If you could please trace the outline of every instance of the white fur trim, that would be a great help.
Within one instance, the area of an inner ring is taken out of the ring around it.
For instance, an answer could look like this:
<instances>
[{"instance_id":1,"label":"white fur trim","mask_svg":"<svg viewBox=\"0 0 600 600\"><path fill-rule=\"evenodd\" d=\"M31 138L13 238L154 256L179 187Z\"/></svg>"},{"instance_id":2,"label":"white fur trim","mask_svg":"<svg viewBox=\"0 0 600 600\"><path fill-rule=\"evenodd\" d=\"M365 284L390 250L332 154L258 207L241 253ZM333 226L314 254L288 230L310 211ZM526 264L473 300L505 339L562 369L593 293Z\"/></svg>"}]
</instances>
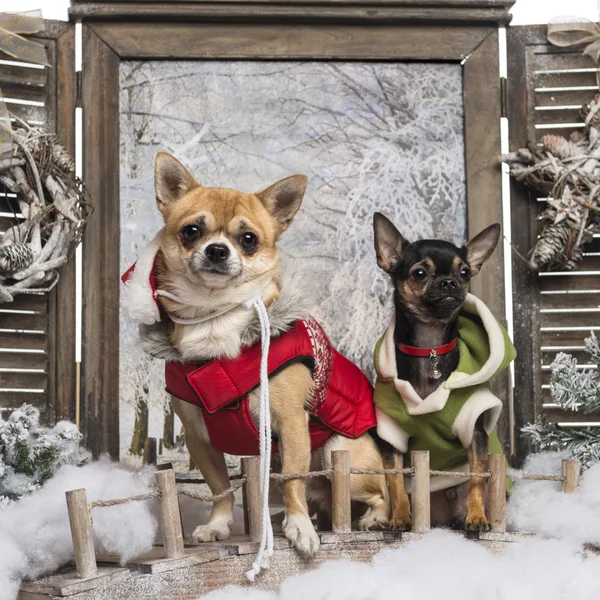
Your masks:
<instances>
[{"instance_id":1,"label":"white fur trim","mask_svg":"<svg viewBox=\"0 0 600 600\"><path fill-rule=\"evenodd\" d=\"M448 400L451 391L442 384L424 399L422 399L410 383L407 381L399 379L395 379L394 384L406 405L410 415L421 415L439 411L444 408Z\"/></svg>"},{"instance_id":2,"label":"white fur trim","mask_svg":"<svg viewBox=\"0 0 600 600\"><path fill-rule=\"evenodd\" d=\"M378 408L376 408L377 430L378 435L384 440L391 444L394 448L403 453L407 452L408 448L409 436L404 430L402 430L392 418Z\"/></svg>"},{"instance_id":3,"label":"white fur trim","mask_svg":"<svg viewBox=\"0 0 600 600\"><path fill-rule=\"evenodd\" d=\"M136 262L131 278L125 283L121 298L122 303L132 321L149 325L160 321L160 312L150 284L150 275L153 267L156 254L160 248L160 241L163 230L161 230L144 250Z\"/></svg>"},{"instance_id":4,"label":"white fur trim","mask_svg":"<svg viewBox=\"0 0 600 600\"><path fill-rule=\"evenodd\" d=\"M475 425L478 418L483 414L485 431L490 434L495 427L502 409L502 403L488 388L480 388L474 392L463 406L453 424L452 433L460 439L463 447L468 448L472 441Z\"/></svg>"},{"instance_id":5,"label":"white fur trim","mask_svg":"<svg viewBox=\"0 0 600 600\"><path fill-rule=\"evenodd\" d=\"M478 385L489 381L494 375L504 360L505 352L504 336L500 327L497 321L489 309L482 301L472 294L467 294L463 309L469 313L477 315L481 318L482 322L487 334L490 348L490 355L487 361L478 372L466 377L461 377L457 372L450 377L446 385L450 389L458 389Z\"/></svg>"},{"instance_id":6,"label":"white fur trim","mask_svg":"<svg viewBox=\"0 0 600 600\"><path fill-rule=\"evenodd\" d=\"M470 480L468 477L464 477L432 476L430 478L430 491L433 492L446 489L457 486ZM408 494L411 494L412 489L412 477L404 477L405 487ZM453 469L453 471L464 472L469 472L470 468L468 463L467 463L457 468Z\"/></svg>"}]
</instances>

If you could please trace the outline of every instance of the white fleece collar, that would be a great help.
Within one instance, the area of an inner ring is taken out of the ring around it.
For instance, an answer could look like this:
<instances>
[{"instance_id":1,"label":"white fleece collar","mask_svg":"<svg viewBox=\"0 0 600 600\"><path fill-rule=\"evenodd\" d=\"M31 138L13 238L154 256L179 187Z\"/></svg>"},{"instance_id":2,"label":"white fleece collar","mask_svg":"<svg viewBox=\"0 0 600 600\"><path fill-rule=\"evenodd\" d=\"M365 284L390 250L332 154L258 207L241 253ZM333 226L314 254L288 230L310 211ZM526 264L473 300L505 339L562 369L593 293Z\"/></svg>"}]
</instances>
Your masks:
<instances>
[{"instance_id":1,"label":"white fleece collar","mask_svg":"<svg viewBox=\"0 0 600 600\"><path fill-rule=\"evenodd\" d=\"M480 317L487 334L490 348L490 356L479 372L471 375L456 371L433 392L423 399L419 395L410 382L398 378L396 362L394 335L396 319L394 312L380 348L378 370L380 377L386 379L393 378L395 387L406 405L409 414L414 415L428 414L443 409L449 397L451 390L478 385L489 381L501 365L505 355L504 337L501 328L491 312L483 302L472 294L467 294L463 307L463 311Z\"/></svg>"}]
</instances>

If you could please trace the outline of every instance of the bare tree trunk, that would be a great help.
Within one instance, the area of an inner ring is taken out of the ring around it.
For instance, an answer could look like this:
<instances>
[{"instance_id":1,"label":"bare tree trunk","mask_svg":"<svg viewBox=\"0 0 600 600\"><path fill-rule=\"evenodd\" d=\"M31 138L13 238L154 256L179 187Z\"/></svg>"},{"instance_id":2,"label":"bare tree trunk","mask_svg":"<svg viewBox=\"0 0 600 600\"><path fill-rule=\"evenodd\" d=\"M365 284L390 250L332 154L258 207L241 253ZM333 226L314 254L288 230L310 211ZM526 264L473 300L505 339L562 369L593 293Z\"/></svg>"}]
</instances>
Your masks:
<instances>
[{"instance_id":1,"label":"bare tree trunk","mask_svg":"<svg viewBox=\"0 0 600 600\"><path fill-rule=\"evenodd\" d=\"M163 449L170 449L174 447L174 414L172 406L170 402L165 406L164 413L164 419L163 438L162 442Z\"/></svg>"},{"instance_id":2,"label":"bare tree trunk","mask_svg":"<svg viewBox=\"0 0 600 600\"><path fill-rule=\"evenodd\" d=\"M130 448L131 455L140 455L143 453L145 440L148 436L148 389L144 386L143 393L138 394L138 396L135 411L135 417L134 430Z\"/></svg>"}]
</instances>

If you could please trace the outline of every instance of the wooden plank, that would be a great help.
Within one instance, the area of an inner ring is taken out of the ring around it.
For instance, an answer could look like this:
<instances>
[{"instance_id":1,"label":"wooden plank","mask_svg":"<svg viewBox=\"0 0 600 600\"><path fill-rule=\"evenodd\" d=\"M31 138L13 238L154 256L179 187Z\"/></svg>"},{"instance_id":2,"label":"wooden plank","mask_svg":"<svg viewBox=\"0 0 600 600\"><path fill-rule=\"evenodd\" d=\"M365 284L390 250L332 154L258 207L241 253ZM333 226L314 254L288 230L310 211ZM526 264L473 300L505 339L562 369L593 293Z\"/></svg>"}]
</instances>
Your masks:
<instances>
[{"instance_id":1,"label":"wooden plank","mask_svg":"<svg viewBox=\"0 0 600 600\"><path fill-rule=\"evenodd\" d=\"M136 561L136 565L142 574L154 574L163 573L179 569L192 567L221 559L219 550L204 550L196 548L192 549L188 548L182 556L168 558L164 557L151 559L146 561Z\"/></svg>"},{"instance_id":2,"label":"wooden plank","mask_svg":"<svg viewBox=\"0 0 600 600\"><path fill-rule=\"evenodd\" d=\"M44 373L20 373L0 372L0 388L17 389L33 389L46 391L47 387L47 375Z\"/></svg>"},{"instance_id":3,"label":"wooden plank","mask_svg":"<svg viewBox=\"0 0 600 600\"><path fill-rule=\"evenodd\" d=\"M8 83L2 81L0 76L0 84L4 98L38 102L44 103L46 100L46 92L45 88L34 85L29 85L25 82L15 83L10 82ZM0 67L4 67L1 64Z\"/></svg>"},{"instance_id":4,"label":"wooden plank","mask_svg":"<svg viewBox=\"0 0 600 600\"><path fill-rule=\"evenodd\" d=\"M43 313L47 312L48 298L47 294L19 294L12 303L0 306L0 315L5 314L4 311L35 311Z\"/></svg>"},{"instance_id":5,"label":"wooden plank","mask_svg":"<svg viewBox=\"0 0 600 600\"><path fill-rule=\"evenodd\" d=\"M12 353L0 353L0 368L5 369L41 369L46 370L48 362L45 354Z\"/></svg>"},{"instance_id":6,"label":"wooden plank","mask_svg":"<svg viewBox=\"0 0 600 600\"><path fill-rule=\"evenodd\" d=\"M600 323L600 309L581 309L585 312L575 312L575 308L563 308L561 309L544 309L547 311L553 311L549 313L542 310L540 314L540 325L543 327L572 327L576 326L585 327L592 327Z\"/></svg>"},{"instance_id":7,"label":"wooden plank","mask_svg":"<svg viewBox=\"0 0 600 600\"><path fill-rule=\"evenodd\" d=\"M566 293L540 294L540 308L545 309L572 307L575 308L596 308L600 306L600 281L597 289L593 290L565 290ZM564 283L568 286L568 280Z\"/></svg>"},{"instance_id":8,"label":"wooden plank","mask_svg":"<svg viewBox=\"0 0 600 600\"><path fill-rule=\"evenodd\" d=\"M539 299L538 276L521 260L514 254L512 261L514 342L518 359L514 363L514 384L513 401L509 408L512 418L506 429L510 440L508 456L512 466L520 467L525 457L532 449L530 442L519 433L522 426L535 420L537 405L541 404L539 374L539 340L532 332L537 331L538 305ZM529 90L533 66L532 62L533 54L526 51L527 43L536 37L536 29L511 26L507 31L508 89L509 146L511 151L527 146L529 137L527 116L533 109L533 98ZM535 221L537 210L529 189L510 178L511 242L516 251L524 257L535 243Z\"/></svg>"},{"instance_id":9,"label":"wooden plank","mask_svg":"<svg viewBox=\"0 0 600 600\"><path fill-rule=\"evenodd\" d=\"M572 109L554 108L553 106L551 110L540 110L536 109L535 116L535 123L538 125L555 125L565 123L579 123L583 121L579 113L580 111L580 106L578 102L577 108Z\"/></svg>"},{"instance_id":10,"label":"wooden plank","mask_svg":"<svg viewBox=\"0 0 600 600\"><path fill-rule=\"evenodd\" d=\"M123 59L226 59L345 59L416 60L432 59L439 60L463 60L494 30L485 27L389 26L368 27L349 25L295 25L223 24L147 23L90 23L90 28Z\"/></svg>"},{"instance_id":11,"label":"wooden plank","mask_svg":"<svg viewBox=\"0 0 600 600\"><path fill-rule=\"evenodd\" d=\"M0 328L7 328L21 330L47 331L48 327L48 316L44 314L0 313Z\"/></svg>"},{"instance_id":12,"label":"wooden plank","mask_svg":"<svg viewBox=\"0 0 600 600\"><path fill-rule=\"evenodd\" d=\"M17 333L6 333L0 332L0 349L8 349L12 351L27 350L31 349L38 350L46 350L48 345L47 337L45 334L41 335L33 335L31 334L25 335Z\"/></svg>"},{"instance_id":13,"label":"wooden plank","mask_svg":"<svg viewBox=\"0 0 600 600\"><path fill-rule=\"evenodd\" d=\"M600 273L596 271L586 271L579 270L566 273L557 274L541 273L538 277L538 284L541 291L560 291L565 290L574 291L578 291L600 289Z\"/></svg>"},{"instance_id":14,"label":"wooden plank","mask_svg":"<svg viewBox=\"0 0 600 600\"><path fill-rule=\"evenodd\" d=\"M483 8L406 5L394 6L380 6L371 3L361 6L316 4L300 6L289 3L280 5L272 4L255 5L250 3L183 3L177 2L145 4L145 3L89 2L84 4L75 4L69 11L71 18L84 21L101 21L134 19L138 21L185 21L189 22L224 21L264 22L266 20L276 20L280 22L296 22L300 19L304 22L316 21L321 22L328 20L338 22L351 21L356 23L389 22L405 22L425 21L433 23L493 23L502 24L510 22L510 16L505 7L495 7Z\"/></svg>"},{"instance_id":15,"label":"wooden plank","mask_svg":"<svg viewBox=\"0 0 600 600\"><path fill-rule=\"evenodd\" d=\"M600 413L591 414L577 413L570 411L562 411L561 409L553 408L544 408L544 414L547 419L554 422L561 422L570 423L587 422L596 423L600 422Z\"/></svg>"},{"instance_id":16,"label":"wooden plank","mask_svg":"<svg viewBox=\"0 0 600 600\"><path fill-rule=\"evenodd\" d=\"M575 69L594 68L594 62L589 56L585 56L580 50L571 48L561 50L560 48L549 45L533 47L536 52L534 70L537 74L544 71L549 71L569 69Z\"/></svg>"},{"instance_id":17,"label":"wooden plank","mask_svg":"<svg viewBox=\"0 0 600 600\"><path fill-rule=\"evenodd\" d=\"M6 85L24 85L34 87L44 88L47 81L47 68L32 68L24 65L28 64L23 62L21 66L0 64L0 86L3 90Z\"/></svg>"},{"instance_id":18,"label":"wooden plank","mask_svg":"<svg viewBox=\"0 0 600 600\"><path fill-rule=\"evenodd\" d=\"M483 7L504 7L509 8L514 4L514 0L487 0L483 3L479 0L377 0L376 5L405 6L439 6L472 8ZM315 4L314 0L243 0L247 4ZM350 5L355 4L368 4L370 0L323 0L319 3L325 5L346 4ZM164 0L121 0L121 3L150 4L164 3ZM227 4L240 2L240 0L211 0L215 4L219 3ZM89 3L89 0L71 0L73 5ZM106 3L114 3L114 0L95 0L95 4ZM198 3L200 0L177 0L181 3Z\"/></svg>"},{"instance_id":19,"label":"wooden plank","mask_svg":"<svg viewBox=\"0 0 600 600\"><path fill-rule=\"evenodd\" d=\"M491 224L503 222L501 170L498 163L498 155L500 147L500 127L501 105L500 80L498 76L498 33L494 30L468 59L464 67L465 155L467 202L467 224L468 236L472 237ZM504 289L504 257L502 237L494 253L471 284L471 292L482 299L500 322L506 324ZM496 377L492 384L494 393L507 405L509 392L508 372ZM501 442L506 442L506 411L502 413L497 428Z\"/></svg>"},{"instance_id":20,"label":"wooden plank","mask_svg":"<svg viewBox=\"0 0 600 600\"><path fill-rule=\"evenodd\" d=\"M537 89L563 87L573 87L597 85L596 73L596 69L592 68L586 69L576 69L554 72L543 72L534 75L534 87Z\"/></svg>"},{"instance_id":21,"label":"wooden plank","mask_svg":"<svg viewBox=\"0 0 600 600\"><path fill-rule=\"evenodd\" d=\"M587 86L580 86L573 88L546 88L535 91L534 98L535 106L547 106L582 105L590 101L598 91L597 86L593 83Z\"/></svg>"},{"instance_id":22,"label":"wooden plank","mask_svg":"<svg viewBox=\"0 0 600 600\"><path fill-rule=\"evenodd\" d=\"M542 330L541 335L541 346L562 345L582 345L585 338L590 336L590 328L586 327L579 331L546 331ZM597 323L593 326L597 337L600 336L600 328Z\"/></svg>"},{"instance_id":23,"label":"wooden plank","mask_svg":"<svg viewBox=\"0 0 600 600\"><path fill-rule=\"evenodd\" d=\"M28 593L64 597L79 594L100 588L108 589L109 591L110 587L129 580L131 577L130 571L126 568L104 567L98 569L98 574L93 577L85 579L78 578L76 572L61 573L33 583L26 583L21 585L21 591Z\"/></svg>"},{"instance_id":24,"label":"wooden plank","mask_svg":"<svg viewBox=\"0 0 600 600\"><path fill-rule=\"evenodd\" d=\"M54 407L56 422L64 418L75 422L77 393L76 384L76 270L74 253L61 269L59 283L49 295L49 333L51 366L50 364L49 399ZM75 29L73 25L64 31L57 40L55 46L55 67L51 72L49 78L49 118L58 137L72 156L75 156L75 128L76 78L74 69L75 53Z\"/></svg>"},{"instance_id":25,"label":"wooden plank","mask_svg":"<svg viewBox=\"0 0 600 600\"><path fill-rule=\"evenodd\" d=\"M83 280L82 284L83 304L81 384L81 426L88 448L96 455L107 451L114 459L119 457L119 360L118 351L119 329L119 168L119 61L117 56L92 30L83 26L83 165L84 179L97 208L88 223L83 243Z\"/></svg>"}]
</instances>

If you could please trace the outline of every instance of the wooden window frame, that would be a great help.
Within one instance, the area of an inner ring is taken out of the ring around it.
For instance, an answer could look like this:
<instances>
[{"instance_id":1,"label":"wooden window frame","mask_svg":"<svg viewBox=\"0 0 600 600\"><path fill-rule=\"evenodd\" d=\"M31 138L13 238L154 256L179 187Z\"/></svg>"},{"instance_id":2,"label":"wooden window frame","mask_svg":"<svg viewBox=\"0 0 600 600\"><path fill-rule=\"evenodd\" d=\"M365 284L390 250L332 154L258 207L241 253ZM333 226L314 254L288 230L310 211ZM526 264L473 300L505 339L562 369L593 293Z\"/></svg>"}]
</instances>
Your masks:
<instances>
[{"instance_id":1,"label":"wooden window frame","mask_svg":"<svg viewBox=\"0 0 600 600\"><path fill-rule=\"evenodd\" d=\"M301 0L268 0L231 3L226 1L165 3L155 2L83 2L74 0L70 18L83 21L83 64L82 85L84 178L97 207L88 225L83 243L83 328L81 382L81 425L93 453L106 452L119 457L119 271L120 267L119 180L119 65L121 60L290 60L437 61L463 64L467 225L469 235L494 222L502 222L501 168L498 159L500 146L501 89L498 68L498 26L508 22L511 0L380 0L377 4L358 0L341 3L331 0L304 6ZM505 316L503 250L501 243L481 274L473 282L472 289L501 320ZM509 380L500 378L495 389L506 400Z\"/></svg>"}]
</instances>

